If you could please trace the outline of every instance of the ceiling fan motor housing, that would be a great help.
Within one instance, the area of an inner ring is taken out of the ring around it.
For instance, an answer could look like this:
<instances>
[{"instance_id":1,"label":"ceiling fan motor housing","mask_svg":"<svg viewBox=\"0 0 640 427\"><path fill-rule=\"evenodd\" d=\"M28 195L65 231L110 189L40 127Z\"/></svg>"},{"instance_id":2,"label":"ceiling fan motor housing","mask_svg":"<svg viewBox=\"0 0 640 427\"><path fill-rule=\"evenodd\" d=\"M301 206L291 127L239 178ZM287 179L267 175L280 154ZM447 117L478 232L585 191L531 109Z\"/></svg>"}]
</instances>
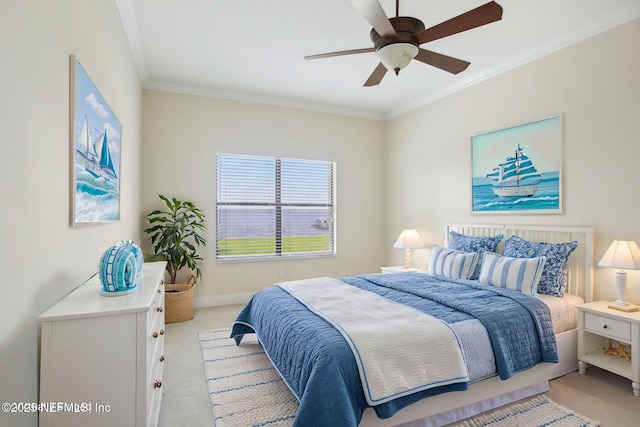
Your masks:
<instances>
[{"instance_id":1,"label":"ceiling fan motor housing","mask_svg":"<svg viewBox=\"0 0 640 427\"><path fill-rule=\"evenodd\" d=\"M374 48L378 49L384 46L395 43L409 43L419 47L419 43L414 37L415 34L426 29L424 23L419 19L411 17L393 17L388 19L399 37L395 38L389 38L381 37L379 33L373 28L370 33L370 38L374 44Z\"/></svg>"},{"instance_id":2,"label":"ceiling fan motor housing","mask_svg":"<svg viewBox=\"0 0 640 427\"><path fill-rule=\"evenodd\" d=\"M419 52L419 43L415 36L420 31L424 30L424 24L420 20L410 17L397 17L388 19L395 31L396 36L386 37L381 37L379 33L373 28L369 36L374 43L376 51L376 55L386 69L393 70L397 76L402 68L407 66L411 61Z\"/></svg>"}]
</instances>

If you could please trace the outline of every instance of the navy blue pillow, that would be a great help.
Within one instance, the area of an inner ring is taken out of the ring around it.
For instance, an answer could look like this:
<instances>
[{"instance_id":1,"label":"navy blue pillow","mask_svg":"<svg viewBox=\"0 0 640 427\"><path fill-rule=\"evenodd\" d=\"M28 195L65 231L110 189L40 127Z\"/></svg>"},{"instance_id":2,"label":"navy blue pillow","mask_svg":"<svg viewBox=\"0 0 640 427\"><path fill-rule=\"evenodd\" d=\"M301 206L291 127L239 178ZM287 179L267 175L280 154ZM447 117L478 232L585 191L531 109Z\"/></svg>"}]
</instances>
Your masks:
<instances>
[{"instance_id":1,"label":"navy blue pillow","mask_svg":"<svg viewBox=\"0 0 640 427\"><path fill-rule=\"evenodd\" d=\"M478 252L480 261L477 265L470 279L477 280L479 277L482 265L483 255L485 251L496 252L497 247L504 236L501 234L494 236L470 236L455 232L450 230L447 248L467 252Z\"/></svg>"},{"instance_id":2,"label":"navy blue pillow","mask_svg":"<svg viewBox=\"0 0 640 427\"><path fill-rule=\"evenodd\" d=\"M523 239L516 236L512 236L505 241L504 256L519 258L531 258L544 256L547 260L544 266L543 272L539 282L537 292L562 297L566 288L568 264L569 257L577 247L578 243L577 241L561 243L554 243L534 242Z\"/></svg>"}]
</instances>

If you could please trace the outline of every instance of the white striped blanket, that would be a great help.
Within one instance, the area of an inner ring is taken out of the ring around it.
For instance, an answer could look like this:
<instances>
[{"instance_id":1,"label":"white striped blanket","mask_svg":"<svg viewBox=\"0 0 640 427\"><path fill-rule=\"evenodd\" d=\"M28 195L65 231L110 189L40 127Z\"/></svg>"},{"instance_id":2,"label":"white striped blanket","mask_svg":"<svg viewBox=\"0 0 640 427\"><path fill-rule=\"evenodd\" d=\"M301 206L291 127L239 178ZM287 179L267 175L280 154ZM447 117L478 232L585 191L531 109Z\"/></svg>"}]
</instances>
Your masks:
<instances>
[{"instance_id":1,"label":"white striped blanket","mask_svg":"<svg viewBox=\"0 0 640 427\"><path fill-rule=\"evenodd\" d=\"M435 387L469 381L467 367L456 335L447 324L431 316L401 304L390 301L378 295L355 287L333 278L317 278L308 280L285 282L278 285L311 310L329 322L341 333L353 351L367 402L373 406L420 391Z\"/></svg>"}]
</instances>

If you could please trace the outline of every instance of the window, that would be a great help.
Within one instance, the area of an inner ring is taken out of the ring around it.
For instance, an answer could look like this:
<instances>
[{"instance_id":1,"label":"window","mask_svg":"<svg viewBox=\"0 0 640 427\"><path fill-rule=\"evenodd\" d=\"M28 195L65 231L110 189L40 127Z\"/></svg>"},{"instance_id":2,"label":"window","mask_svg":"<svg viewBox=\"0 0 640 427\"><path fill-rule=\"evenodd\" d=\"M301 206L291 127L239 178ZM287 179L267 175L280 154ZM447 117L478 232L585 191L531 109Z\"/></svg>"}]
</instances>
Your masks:
<instances>
[{"instance_id":1,"label":"window","mask_svg":"<svg viewBox=\"0 0 640 427\"><path fill-rule=\"evenodd\" d=\"M225 154L217 154L216 245L216 259L229 260L285 257L303 257L329 255L335 254L335 162Z\"/></svg>"}]
</instances>

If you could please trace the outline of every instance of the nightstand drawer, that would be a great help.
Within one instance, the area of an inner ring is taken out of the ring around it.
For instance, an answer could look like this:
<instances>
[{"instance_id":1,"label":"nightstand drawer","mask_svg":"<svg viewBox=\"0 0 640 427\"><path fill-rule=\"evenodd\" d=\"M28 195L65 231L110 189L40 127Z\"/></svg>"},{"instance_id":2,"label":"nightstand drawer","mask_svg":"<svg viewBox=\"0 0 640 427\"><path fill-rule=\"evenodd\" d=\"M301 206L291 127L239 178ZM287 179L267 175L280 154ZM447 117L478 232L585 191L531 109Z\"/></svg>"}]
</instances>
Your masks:
<instances>
[{"instance_id":1,"label":"nightstand drawer","mask_svg":"<svg viewBox=\"0 0 640 427\"><path fill-rule=\"evenodd\" d=\"M626 343L630 343L631 339L631 327L630 323L625 322L589 313L585 313L585 330L604 335L617 339Z\"/></svg>"}]
</instances>

